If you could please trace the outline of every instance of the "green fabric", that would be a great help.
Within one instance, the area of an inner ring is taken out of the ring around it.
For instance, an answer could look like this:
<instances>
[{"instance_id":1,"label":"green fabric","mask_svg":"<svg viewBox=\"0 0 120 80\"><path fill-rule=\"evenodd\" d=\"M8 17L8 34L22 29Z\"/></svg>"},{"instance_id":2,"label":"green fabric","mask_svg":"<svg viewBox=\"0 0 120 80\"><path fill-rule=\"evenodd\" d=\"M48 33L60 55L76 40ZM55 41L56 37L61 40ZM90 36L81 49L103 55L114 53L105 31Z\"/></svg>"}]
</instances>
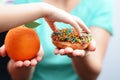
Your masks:
<instances>
[{"instance_id":1,"label":"green fabric","mask_svg":"<svg viewBox=\"0 0 120 80\"><path fill-rule=\"evenodd\" d=\"M48 25L44 20L45 19L41 18L42 19L36 20L41 23L40 27L38 27L35 29L39 36L41 41L41 43L44 49L44 57L41 63L40 61L37 65L33 75L32 80L79 80L79 79L72 66L72 64L71 59L66 56L54 55L54 51L55 47L52 43L51 39L51 35L52 31L51 30L48 26ZM75 15L81 18L85 23L88 27L96 26L102 28L106 30L111 34L113 34L112 25L112 0L81 0L81 1L71 12L71 14ZM40 0L15 0L15 3L18 4L26 3L37 2L42 1ZM70 25L62 23L56 23L56 24L58 28L71 27ZM106 4L107 2L107 6Z\"/></svg>"}]
</instances>

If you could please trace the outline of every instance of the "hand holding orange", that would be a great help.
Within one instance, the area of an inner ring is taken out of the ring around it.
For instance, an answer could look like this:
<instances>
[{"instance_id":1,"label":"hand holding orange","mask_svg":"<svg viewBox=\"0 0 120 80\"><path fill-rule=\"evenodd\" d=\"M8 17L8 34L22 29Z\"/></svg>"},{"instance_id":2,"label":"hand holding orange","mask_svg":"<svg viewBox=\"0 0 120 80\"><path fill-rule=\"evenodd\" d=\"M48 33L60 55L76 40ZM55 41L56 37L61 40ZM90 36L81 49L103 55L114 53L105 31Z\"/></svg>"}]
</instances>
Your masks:
<instances>
[{"instance_id":1,"label":"hand holding orange","mask_svg":"<svg viewBox=\"0 0 120 80\"><path fill-rule=\"evenodd\" d=\"M5 48L7 53L10 58L16 61L20 60L22 61L26 60L30 60L35 57L36 57L38 52L40 48L40 42L39 38L37 34L32 28L28 28L23 25L21 26L19 26L8 31L8 32L5 39Z\"/></svg>"}]
</instances>

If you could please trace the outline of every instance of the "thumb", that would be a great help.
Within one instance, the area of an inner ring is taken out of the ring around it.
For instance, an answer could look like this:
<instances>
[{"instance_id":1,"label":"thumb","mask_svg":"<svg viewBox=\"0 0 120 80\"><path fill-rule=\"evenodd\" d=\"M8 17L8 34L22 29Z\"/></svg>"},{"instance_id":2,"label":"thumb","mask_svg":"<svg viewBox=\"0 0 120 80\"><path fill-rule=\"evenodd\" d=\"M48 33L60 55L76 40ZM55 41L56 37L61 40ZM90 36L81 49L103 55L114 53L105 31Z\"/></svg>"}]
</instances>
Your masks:
<instances>
[{"instance_id":1,"label":"thumb","mask_svg":"<svg viewBox=\"0 0 120 80\"><path fill-rule=\"evenodd\" d=\"M6 55L5 45L4 44L1 48L0 46L0 55L3 57L7 56Z\"/></svg>"},{"instance_id":2,"label":"thumb","mask_svg":"<svg viewBox=\"0 0 120 80\"><path fill-rule=\"evenodd\" d=\"M92 39L88 47L88 50L93 51L97 50L96 49L96 41L93 39Z\"/></svg>"}]
</instances>

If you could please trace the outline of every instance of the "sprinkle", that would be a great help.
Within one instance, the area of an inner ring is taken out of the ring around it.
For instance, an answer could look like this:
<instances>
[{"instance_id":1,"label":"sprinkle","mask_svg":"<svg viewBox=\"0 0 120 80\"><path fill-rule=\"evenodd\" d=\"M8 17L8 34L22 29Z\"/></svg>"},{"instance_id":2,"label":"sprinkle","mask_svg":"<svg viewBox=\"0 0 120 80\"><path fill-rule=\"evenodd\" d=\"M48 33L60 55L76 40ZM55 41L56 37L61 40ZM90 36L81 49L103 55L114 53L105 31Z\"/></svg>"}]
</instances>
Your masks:
<instances>
[{"instance_id":1,"label":"sprinkle","mask_svg":"<svg viewBox=\"0 0 120 80\"><path fill-rule=\"evenodd\" d=\"M85 33L87 32L82 32L82 36L79 37L78 33L74 30L76 29L72 29L64 28L66 29L61 29L56 32L53 32L52 37L53 38L55 39L53 40L65 41L73 43L77 42L80 43L84 44L85 43L91 41L92 37L92 35L90 34ZM57 36L57 37L56 38L56 36Z\"/></svg>"}]
</instances>

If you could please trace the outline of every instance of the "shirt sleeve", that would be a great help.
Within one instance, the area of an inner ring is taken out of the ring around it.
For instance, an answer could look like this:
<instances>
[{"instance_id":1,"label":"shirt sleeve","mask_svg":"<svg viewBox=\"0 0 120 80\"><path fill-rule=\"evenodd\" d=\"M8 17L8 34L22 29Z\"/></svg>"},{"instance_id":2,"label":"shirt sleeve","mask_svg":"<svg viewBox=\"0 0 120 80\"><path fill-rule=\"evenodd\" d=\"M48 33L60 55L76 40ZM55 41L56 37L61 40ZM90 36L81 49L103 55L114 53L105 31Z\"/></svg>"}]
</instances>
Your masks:
<instances>
[{"instance_id":1,"label":"shirt sleeve","mask_svg":"<svg viewBox=\"0 0 120 80\"><path fill-rule=\"evenodd\" d=\"M94 4L93 9L95 9L92 14L88 27L93 27L91 26L100 27L106 30L112 35L113 33L113 27L112 29L113 23L113 1L111 0L96 0L96 4Z\"/></svg>"}]
</instances>

